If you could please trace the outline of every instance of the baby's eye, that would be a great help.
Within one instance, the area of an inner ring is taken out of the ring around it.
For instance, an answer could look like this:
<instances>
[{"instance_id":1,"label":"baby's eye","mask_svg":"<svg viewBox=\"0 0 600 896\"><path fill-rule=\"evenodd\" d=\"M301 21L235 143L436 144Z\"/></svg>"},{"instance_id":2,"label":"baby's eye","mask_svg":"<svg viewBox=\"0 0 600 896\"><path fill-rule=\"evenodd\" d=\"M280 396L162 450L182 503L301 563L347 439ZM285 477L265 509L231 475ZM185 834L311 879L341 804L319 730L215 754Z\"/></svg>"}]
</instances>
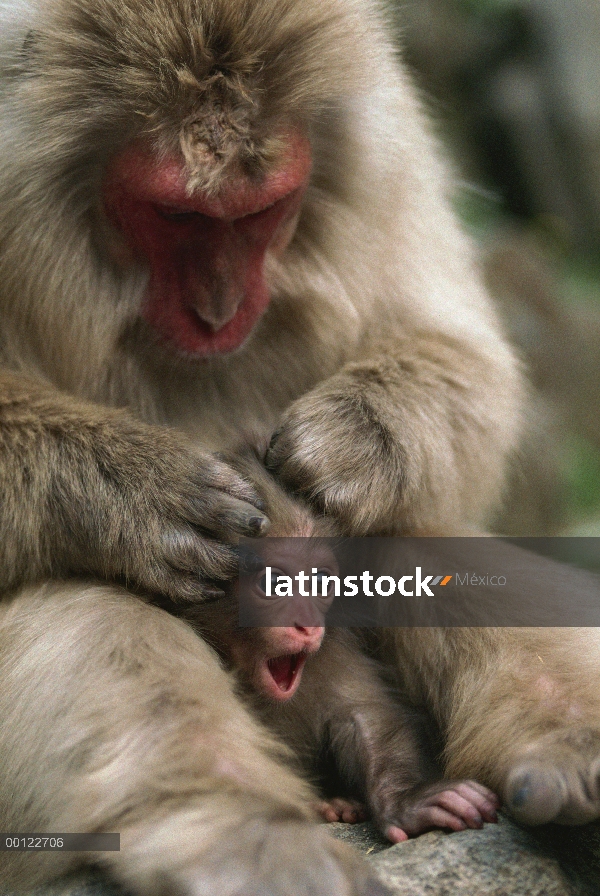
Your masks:
<instances>
[{"instance_id":1,"label":"baby's eye","mask_svg":"<svg viewBox=\"0 0 600 896\"><path fill-rule=\"evenodd\" d=\"M284 575L281 570L271 569L270 576L270 595L276 595L275 589L280 577ZM263 593L267 594L267 576L266 572L259 578L258 586Z\"/></svg>"},{"instance_id":2,"label":"baby's eye","mask_svg":"<svg viewBox=\"0 0 600 896\"><path fill-rule=\"evenodd\" d=\"M332 577L332 574L330 570L318 570L315 576L316 580L317 591L316 596L328 596L333 594L335 581ZM330 577L332 581L329 581L326 594L323 594L323 578Z\"/></svg>"}]
</instances>

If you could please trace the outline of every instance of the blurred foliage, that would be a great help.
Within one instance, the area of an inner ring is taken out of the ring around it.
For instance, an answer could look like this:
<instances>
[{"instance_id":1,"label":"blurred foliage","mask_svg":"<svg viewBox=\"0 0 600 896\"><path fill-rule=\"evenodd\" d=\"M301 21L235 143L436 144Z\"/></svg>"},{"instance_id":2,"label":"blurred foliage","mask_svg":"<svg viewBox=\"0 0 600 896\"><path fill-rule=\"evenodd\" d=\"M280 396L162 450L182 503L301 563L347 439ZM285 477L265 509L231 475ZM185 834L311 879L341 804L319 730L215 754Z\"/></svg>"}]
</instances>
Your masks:
<instances>
[{"instance_id":1,"label":"blurred foliage","mask_svg":"<svg viewBox=\"0 0 600 896\"><path fill-rule=\"evenodd\" d=\"M570 432L565 438L561 450L561 488L565 493L567 525L575 527L592 520L594 533L600 534L600 446L580 435ZM565 306L586 303L600 308L600 257L573 254L557 235L557 230L544 221L532 222L531 227L543 232L546 244L554 247L554 257L561 280L559 291ZM511 222L504 212L501 199L494 193L473 185L466 185L458 194L455 200L455 207L467 230L480 242L492 240L495 232L501 232Z\"/></svg>"},{"instance_id":2,"label":"blurred foliage","mask_svg":"<svg viewBox=\"0 0 600 896\"><path fill-rule=\"evenodd\" d=\"M502 201L496 194L473 184L468 184L463 186L454 197L454 207L468 230L476 239L480 240L489 235L493 230L502 226L506 219L502 206Z\"/></svg>"},{"instance_id":3,"label":"blurred foliage","mask_svg":"<svg viewBox=\"0 0 600 896\"><path fill-rule=\"evenodd\" d=\"M465 13L476 15L487 14L494 12L501 11L515 5L515 0L456 0L458 8L464 10Z\"/></svg>"},{"instance_id":4,"label":"blurred foliage","mask_svg":"<svg viewBox=\"0 0 600 896\"><path fill-rule=\"evenodd\" d=\"M600 515L600 450L589 441L579 437L571 436L565 442L565 480L571 505L571 513L574 521L587 517Z\"/></svg>"},{"instance_id":5,"label":"blurred foliage","mask_svg":"<svg viewBox=\"0 0 600 896\"><path fill-rule=\"evenodd\" d=\"M564 286L565 301L574 300L589 302L600 306L600 257L568 255L564 261Z\"/></svg>"},{"instance_id":6,"label":"blurred foliage","mask_svg":"<svg viewBox=\"0 0 600 896\"><path fill-rule=\"evenodd\" d=\"M600 535L600 436L600 426L587 426L585 421L599 419L600 369L598 389L589 386L594 360L589 347L600 328L600 215L593 211L600 208L590 173L595 157L582 152L582 121L569 115L573 96L557 78L561 57L556 48L568 16L543 17L544 0L530 5L528 0L387 0L396 9L405 44L405 53L433 115L439 136L446 144L464 180L454 204L468 231L489 251L494 242L501 248L507 233L523 234L523 244L540 245L547 256L552 300L558 303L559 314L574 321L574 334L588 317L591 325L583 324L584 338L565 336L563 353L559 343L555 365L552 356L544 356L553 373L554 388L565 370L560 391L561 424L552 428L556 456L548 467L548 483L556 479L556 495L565 495L562 518L567 529L589 520ZM542 315L540 333L547 325L542 310L531 307L529 318L524 308L523 321L534 324L537 311ZM528 357L527 339L535 337L535 329L524 331L521 351ZM575 45L571 37L562 52L573 54ZM542 355L529 358L533 366Z\"/></svg>"}]
</instances>

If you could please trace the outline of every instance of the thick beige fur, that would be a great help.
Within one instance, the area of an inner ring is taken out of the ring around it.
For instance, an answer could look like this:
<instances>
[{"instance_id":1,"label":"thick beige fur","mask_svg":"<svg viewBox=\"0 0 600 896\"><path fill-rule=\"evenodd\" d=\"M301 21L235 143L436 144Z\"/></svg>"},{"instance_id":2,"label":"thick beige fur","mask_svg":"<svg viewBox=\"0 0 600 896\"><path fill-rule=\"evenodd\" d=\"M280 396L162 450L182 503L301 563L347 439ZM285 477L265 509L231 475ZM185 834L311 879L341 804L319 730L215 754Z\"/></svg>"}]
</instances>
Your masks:
<instances>
[{"instance_id":1,"label":"thick beige fur","mask_svg":"<svg viewBox=\"0 0 600 896\"><path fill-rule=\"evenodd\" d=\"M0 588L7 596L2 612L0 828L121 829L124 850L104 864L116 878L140 893L231 894L376 894L379 885L311 824L304 807L305 790L273 755L273 742L247 715L210 650L183 625L131 595L132 589L181 601L205 598L213 580L232 575L236 562L224 543L242 533L265 528L253 489L208 450L230 448L246 431L273 443L267 461L283 480L352 532L457 532L484 522L502 496L504 460L518 442L522 388L518 364L499 331L470 250L447 204L451 184L377 4L364 0L1 0L0 19ZM139 317L148 271L123 256L119 239L104 216L100 185L114 155L134 139L144 140L157 155L181 153L190 189L214 194L239 165L258 179L276 162L287 125L309 134L315 162L295 236L282 257L266 259L273 302L246 344L233 355L200 362L174 356L154 339ZM472 642L431 634L401 647L432 690L448 657L455 657L447 702L466 694ZM67 869L60 859L20 857L2 880L24 887ZM476 732L484 725L488 709L477 703L472 723ZM495 647L474 655L483 665L501 652ZM538 662L524 643L522 663ZM127 582L131 593L102 582Z\"/></svg>"}]
</instances>

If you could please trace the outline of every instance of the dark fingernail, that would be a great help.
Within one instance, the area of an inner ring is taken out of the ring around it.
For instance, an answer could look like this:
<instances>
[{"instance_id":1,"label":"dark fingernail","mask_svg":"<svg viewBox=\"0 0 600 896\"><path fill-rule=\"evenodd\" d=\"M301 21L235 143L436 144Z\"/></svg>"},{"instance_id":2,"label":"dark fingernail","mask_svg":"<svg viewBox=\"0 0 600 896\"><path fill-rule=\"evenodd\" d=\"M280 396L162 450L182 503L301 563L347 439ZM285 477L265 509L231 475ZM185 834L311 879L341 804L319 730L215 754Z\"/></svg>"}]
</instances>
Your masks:
<instances>
[{"instance_id":1,"label":"dark fingernail","mask_svg":"<svg viewBox=\"0 0 600 896\"><path fill-rule=\"evenodd\" d=\"M255 514L242 515L239 519L240 530L250 538L259 537L266 533L271 524L267 517L253 513Z\"/></svg>"},{"instance_id":2,"label":"dark fingernail","mask_svg":"<svg viewBox=\"0 0 600 896\"><path fill-rule=\"evenodd\" d=\"M213 587L209 587L203 586L202 591L203 597L206 602L216 601L224 598L226 595L225 591L218 588Z\"/></svg>"}]
</instances>

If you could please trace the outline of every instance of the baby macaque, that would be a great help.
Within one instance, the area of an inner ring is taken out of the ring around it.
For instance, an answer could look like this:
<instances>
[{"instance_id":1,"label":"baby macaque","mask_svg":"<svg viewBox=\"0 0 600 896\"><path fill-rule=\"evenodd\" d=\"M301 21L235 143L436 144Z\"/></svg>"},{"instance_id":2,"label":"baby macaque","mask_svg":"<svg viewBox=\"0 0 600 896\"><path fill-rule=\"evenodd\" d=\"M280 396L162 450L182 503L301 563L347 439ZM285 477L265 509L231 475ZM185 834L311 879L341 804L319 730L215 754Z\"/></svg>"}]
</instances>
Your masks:
<instances>
[{"instance_id":1,"label":"baby macaque","mask_svg":"<svg viewBox=\"0 0 600 896\"><path fill-rule=\"evenodd\" d=\"M274 599L276 581L281 575L293 579L302 570L319 578L339 573L330 521L313 517L307 506L287 495L262 467L255 456L248 454L227 460L255 485L263 498L272 527L269 536L244 561L251 566L244 580L244 601L251 601L255 612L263 611L269 626L238 628L238 594L230 592L224 600L194 608L192 621L235 672L243 690L248 693L261 719L289 745L304 770L316 778L327 766L342 789L343 797L322 800L317 808L326 821L356 822L369 815L382 833L392 842L399 842L433 828L447 828L454 831L481 827L485 821L495 822L499 801L493 792L473 781L436 780L436 767L424 748L420 722L415 710L395 697L385 684L376 664L362 653L352 632L325 628L325 617L333 599L331 589L323 597L302 596L296 586L292 598Z\"/></svg>"}]
</instances>

